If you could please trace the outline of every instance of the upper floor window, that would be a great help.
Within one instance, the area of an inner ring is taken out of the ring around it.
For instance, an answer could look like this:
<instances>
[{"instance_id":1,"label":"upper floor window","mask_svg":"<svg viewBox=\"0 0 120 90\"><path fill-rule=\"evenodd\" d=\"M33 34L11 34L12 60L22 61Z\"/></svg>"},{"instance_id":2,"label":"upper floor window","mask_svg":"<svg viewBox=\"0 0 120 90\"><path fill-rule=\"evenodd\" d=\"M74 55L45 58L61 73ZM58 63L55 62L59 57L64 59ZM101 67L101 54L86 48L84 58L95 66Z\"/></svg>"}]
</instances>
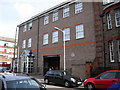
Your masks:
<instances>
[{"instance_id":1,"label":"upper floor window","mask_svg":"<svg viewBox=\"0 0 120 90\"><path fill-rule=\"evenodd\" d=\"M109 41L109 46L110 58L110 62L114 62L114 50L113 41Z\"/></svg>"},{"instance_id":2,"label":"upper floor window","mask_svg":"<svg viewBox=\"0 0 120 90\"><path fill-rule=\"evenodd\" d=\"M107 13L107 17L108 29L112 29L112 25L111 14L109 13Z\"/></svg>"},{"instance_id":3,"label":"upper floor window","mask_svg":"<svg viewBox=\"0 0 120 90\"><path fill-rule=\"evenodd\" d=\"M64 37L66 38L64 38L65 40L66 41L70 40L70 28L66 28L64 29L65 35Z\"/></svg>"},{"instance_id":4,"label":"upper floor window","mask_svg":"<svg viewBox=\"0 0 120 90\"><path fill-rule=\"evenodd\" d=\"M83 24L79 24L81 25L77 25L76 28L76 39L83 38L84 38L84 29Z\"/></svg>"},{"instance_id":5,"label":"upper floor window","mask_svg":"<svg viewBox=\"0 0 120 90\"><path fill-rule=\"evenodd\" d=\"M120 25L120 9L116 9L115 11L115 15L116 27L119 27Z\"/></svg>"},{"instance_id":6,"label":"upper floor window","mask_svg":"<svg viewBox=\"0 0 120 90\"><path fill-rule=\"evenodd\" d=\"M52 34L52 43L58 42L58 31L54 31Z\"/></svg>"},{"instance_id":7,"label":"upper floor window","mask_svg":"<svg viewBox=\"0 0 120 90\"><path fill-rule=\"evenodd\" d=\"M70 16L69 15L69 7L67 7L63 9L63 18Z\"/></svg>"},{"instance_id":8,"label":"upper floor window","mask_svg":"<svg viewBox=\"0 0 120 90\"><path fill-rule=\"evenodd\" d=\"M32 22L30 22L29 25L29 30L33 29L32 28Z\"/></svg>"},{"instance_id":9,"label":"upper floor window","mask_svg":"<svg viewBox=\"0 0 120 90\"><path fill-rule=\"evenodd\" d=\"M58 19L58 12L54 12L56 13L53 13L53 21L57 21Z\"/></svg>"},{"instance_id":10,"label":"upper floor window","mask_svg":"<svg viewBox=\"0 0 120 90\"><path fill-rule=\"evenodd\" d=\"M26 40L23 40L23 43L22 48L26 48Z\"/></svg>"},{"instance_id":11,"label":"upper floor window","mask_svg":"<svg viewBox=\"0 0 120 90\"><path fill-rule=\"evenodd\" d=\"M110 3L115 1L113 0L103 0L103 3L104 5Z\"/></svg>"},{"instance_id":12,"label":"upper floor window","mask_svg":"<svg viewBox=\"0 0 120 90\"><path fill-rule=\"evenodd\" d=\"M45 16L44 19L44 25L48 24L49 22L49 16Z\"/></svg>"},{"instance_id":13,"label":"upper floor window","mask_svg":"<svg viewBox=\"0 0 120 90\"><path fill-rule=\"evenodd\" d=\"M120 40L118 40L118 59L120 63Z\"/></svg>"},{"instance_id":14,"label":"upper floor window","mask_svg":"<svg viewBox=\"0 0 120 90\"><path fill-rule=\"evenodd\" d=\"M82 12L83 8L83 3L81 2L77 3L75 5L75 13L79 13Z\"/></svg>"},{"instance_id":15,"label":"upper floor window","mask_svg":"<svg viewBox=\"0 0 120 90\"><path fill-rule=\"evenodd\" d=\"M31 47L32 41L32 39L30 37L28 40L28 47Z\"/></svg>"},{"instance_id":16,"label":"upper floor window","mask_svg":"<svg viewBox=\"0 0 120 90\"><path fill-rule=\"evenodd\" d=\"M27 30L27 25L24 25L23 33L24 32L28 31Z\"/></svg>"},{"instance_id":17,"label":"upper floor window","mask_svg":"<svg viewBox=\"0 0 120 90\"><path fill-rule=\"evenodd\" d=\"M43 37L43 45L48 44L48 34L44 34Z\"/></svg>"}]
</instances>

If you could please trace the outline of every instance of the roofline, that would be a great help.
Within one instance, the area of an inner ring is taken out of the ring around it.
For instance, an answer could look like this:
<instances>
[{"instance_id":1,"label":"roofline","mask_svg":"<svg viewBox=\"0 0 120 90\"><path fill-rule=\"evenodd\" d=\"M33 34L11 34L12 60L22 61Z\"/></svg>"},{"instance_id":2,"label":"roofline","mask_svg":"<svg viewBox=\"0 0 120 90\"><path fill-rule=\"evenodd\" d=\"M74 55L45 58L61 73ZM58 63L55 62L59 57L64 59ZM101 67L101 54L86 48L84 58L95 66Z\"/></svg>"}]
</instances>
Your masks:
<instances>
[{"instance_id":1,"label":"roofline","mask_svg":"<svg viewBox=\"0 0 120 90\"><path fill-rule=\"evenodd\" d=\"M61 3L53 7L42 12L34 16L33 16L28 20L16 26L19 27L26 24L27 23L28 23L41 17L45 15L55 11L66 6L71 4L77 1L75 0L68 0L66 1Z\"/></svg>"}]
</instances>

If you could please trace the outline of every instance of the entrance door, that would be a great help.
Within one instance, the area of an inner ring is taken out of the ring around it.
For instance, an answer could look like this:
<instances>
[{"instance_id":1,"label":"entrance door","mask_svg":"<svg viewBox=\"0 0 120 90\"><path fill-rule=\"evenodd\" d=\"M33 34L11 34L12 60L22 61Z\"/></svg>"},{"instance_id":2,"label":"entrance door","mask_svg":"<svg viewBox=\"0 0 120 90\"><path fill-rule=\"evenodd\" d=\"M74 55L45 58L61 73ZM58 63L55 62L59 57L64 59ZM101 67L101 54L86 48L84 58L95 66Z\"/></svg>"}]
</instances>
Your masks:
<instances>
[{"instance_id":1,"label":"entrance door","mask_svg":"<svg viewBox=\"0 0 120 90\"><path fill-rule=\"evenodd\" d=\"M56 56L46 56L42 57L44 58L44 73L43 71L44 74L51 69L55 70L59 70L60 68L60 56L58 55L54 55Z\"/></svg>"}]
</instances>

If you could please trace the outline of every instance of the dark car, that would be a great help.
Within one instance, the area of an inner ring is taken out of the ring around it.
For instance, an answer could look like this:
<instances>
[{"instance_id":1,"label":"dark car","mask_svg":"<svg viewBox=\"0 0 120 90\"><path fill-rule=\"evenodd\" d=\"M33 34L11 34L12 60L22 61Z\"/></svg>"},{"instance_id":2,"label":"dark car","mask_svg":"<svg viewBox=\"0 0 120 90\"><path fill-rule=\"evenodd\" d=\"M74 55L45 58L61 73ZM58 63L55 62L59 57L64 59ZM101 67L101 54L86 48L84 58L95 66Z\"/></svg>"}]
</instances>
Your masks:
<instances>
[{"instance_id":1,"label":"dark car","mask_svg":"<svg viewBox=\"0 0 120 90\"><path fill-rule=\"evenodd\" d=\"M49 82L55 83L56 84L63 85L67 87L74 86L78 86L82 84L81 79L80 78L76 78L72 76L69 72L57 70L51 70L49 71L45 74L44 81L46 84L49 84Z\"/></svg>"},{"instance_id":2,"label":"dark car","mask_svg":"<svg viewBox=\"0 0 120 90\"><path fill-rule=\"evenodd\" d=\"M26 76L22 75L10 74L5 75L7 74L1 74L0 77L0 90L46 90L45 86L37 81L37 80L32 77L27 76L26 74Z\"/></svg>"}]
</instances>

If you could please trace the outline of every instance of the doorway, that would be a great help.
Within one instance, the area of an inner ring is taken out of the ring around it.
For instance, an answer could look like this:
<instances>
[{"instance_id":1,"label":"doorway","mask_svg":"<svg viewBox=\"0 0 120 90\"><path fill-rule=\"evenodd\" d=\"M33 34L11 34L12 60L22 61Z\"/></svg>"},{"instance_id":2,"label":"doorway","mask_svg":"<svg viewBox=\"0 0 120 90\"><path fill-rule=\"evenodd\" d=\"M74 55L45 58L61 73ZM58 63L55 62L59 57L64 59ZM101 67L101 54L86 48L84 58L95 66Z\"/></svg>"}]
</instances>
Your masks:
<instances>
[{"instance_id":1,"label":"doorway","mask_svg":"<svg viewBox=\"0 0 120 90\"><path fill-rule=\"evenodd\" d=\"M44 62L44 67L43 72L44 74L48 71L52 69L53 70L59 70L60 68L60 56L58 55L54 55L56 56L43 56Z\"/></svg>"}]
</instances>

